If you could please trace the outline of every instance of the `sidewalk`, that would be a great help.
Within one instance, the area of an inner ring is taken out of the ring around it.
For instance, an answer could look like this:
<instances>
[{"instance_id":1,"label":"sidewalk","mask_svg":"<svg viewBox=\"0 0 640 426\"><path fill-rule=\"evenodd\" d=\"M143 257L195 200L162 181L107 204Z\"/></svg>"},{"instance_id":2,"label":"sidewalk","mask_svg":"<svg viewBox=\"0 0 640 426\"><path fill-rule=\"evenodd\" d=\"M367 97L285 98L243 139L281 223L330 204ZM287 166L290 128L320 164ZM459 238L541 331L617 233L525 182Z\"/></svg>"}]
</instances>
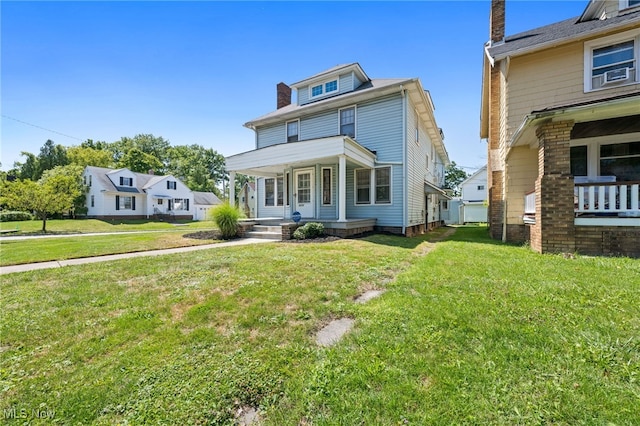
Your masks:
<instances>
[{"instance_id":1,"label":"sidewalk","mask_svg":"<svg viewBox=\"0 0 640 426\"><path fill-rule=\"evenodd\" d=\"M199 250L222 248L232 246L237 246L273 242L274 240L259 239L253 238L246 238L227 242L212 244L157 250L138 252L118 254L74 259L33 263L0 267L0 275L44 269L57 268L61 267L125 259L132 258L153 256L189 252Z\"/></svg>"}]
</instances>

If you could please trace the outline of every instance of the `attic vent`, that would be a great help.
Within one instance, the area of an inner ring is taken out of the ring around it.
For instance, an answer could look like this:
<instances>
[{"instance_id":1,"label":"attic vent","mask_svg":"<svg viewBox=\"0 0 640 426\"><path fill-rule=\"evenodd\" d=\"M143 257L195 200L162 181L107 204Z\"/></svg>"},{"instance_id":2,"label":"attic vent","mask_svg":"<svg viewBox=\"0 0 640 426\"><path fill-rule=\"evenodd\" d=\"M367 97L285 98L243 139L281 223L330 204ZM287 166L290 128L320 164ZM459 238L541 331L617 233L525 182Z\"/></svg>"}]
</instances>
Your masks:
<instances>
[{"instance_id":1,"label":"attic vent","mask_svg":"<svg viewBox=\"0 0 640 426\"><path fill-rule=\"evenodd\" d=\"M629 79L629 68L627 67L611 70L604 73L603 78L603 85L617 82L622 81Z\"/></svg>"}]
</instances>

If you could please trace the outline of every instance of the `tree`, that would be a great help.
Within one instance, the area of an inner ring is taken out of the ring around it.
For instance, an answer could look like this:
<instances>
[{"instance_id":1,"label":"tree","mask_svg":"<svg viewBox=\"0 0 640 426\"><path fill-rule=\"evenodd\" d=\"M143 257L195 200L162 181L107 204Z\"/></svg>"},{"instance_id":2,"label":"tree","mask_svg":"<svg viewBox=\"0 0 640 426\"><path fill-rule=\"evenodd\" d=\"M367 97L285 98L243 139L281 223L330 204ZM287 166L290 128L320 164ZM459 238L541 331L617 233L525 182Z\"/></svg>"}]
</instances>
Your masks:
<instances>
[{"instance_id":1,"label":"tree","mask_svg":"<svg viewBox=\"0 0 640 426\"><path fill-rule=\"evenodd\" d=\"M120 163L125 155L132 149L137 149L142 152L157 158L160 162L160 166L154 168L154 171L159 174L164 174L169 160L168 152L171 147L169 141L165 140L161 137L156 137L151 134L138 134L132 138L124 137L108 146L113 155L113 158L116 163ZM145 173L149 170L144 170Z\"/></svg>"},{"instance_id":2,"label":"tree","mask_svg":"<svg viewBox=\"0 0 640 426\"><path fill-rule=\"evenodd\" d=\"M461 196L460 185L464 180L468 178L468 174L464 170L457 166L455 162L451 162L449 166L445 170L445 175L444 186L445 188L453 190L453 196Z\"/></svg>"},{"instance_id":3,"label":"tree","mask_svg":"<svg viewBox=\"0 0 640 426\"><path fill-rule=\"evenodd\" d=\"M131 148L119 159L117 166L123 168L127 168L132 171L142 173L146 173L150 170L158 171L164 168L162 163L159 159L136 148Z\"/></svg>"},{"instance_id":4,"label":"tree","mask_svg":"<svg viewBox=\"0 0 640 426\"><path fill-rule=\"evenodd\" d=\"M17 180L13 182L5 182L2 192L3 196L1 202L9 208L25 211L33 211L42 221L42 231L46 233L46 221L49 215L66 212L74 208L74 203L83 193L81 178L82 169L78 166L59 166L46 172L41 179L36 182L29 180Z\"/></svg>"},{"instance_id":5,"label":"tree","mask_svg":"<svg viewBox=\"0 0 640 426\"><path fill-rule=\"evenodd\" d=\"M221 195L219 188L223 181L225 174L225 161L223 156L210 148L205 148L197 144L172 147L168 152L168 156L169 160L167 173L171 174L177 177L191 189L195 191L214 192L217 196Z\"/></svg>"},{"instance_id":6,"label":"tree","mask_svg":"<svg viewBox=\"0 0 640 426\"><path fill-rule=\"evenodd\" d=\"M70 163L84 167L88 166L103 167L107 168L113 165L113 159L110 151L81 146L72 146L67 149L67 155Z\"/></svg>"},{"instance_id":7,"label":"tree","mask_svg":"<svg viewBox=\"0 0 640 426\"><path fill-rule=\"evenodd\" d=\"M44 172L58 166L63 166L69 164L66 148L62 145L56 144L51 140L47 140L40 150L39 156L26 152L22 152L21 155L27 157L25 163L17 163L13 166L19 170L18 175L19 179L29 179L35 181L39 180Z\"/></svg>"}]
</instances>

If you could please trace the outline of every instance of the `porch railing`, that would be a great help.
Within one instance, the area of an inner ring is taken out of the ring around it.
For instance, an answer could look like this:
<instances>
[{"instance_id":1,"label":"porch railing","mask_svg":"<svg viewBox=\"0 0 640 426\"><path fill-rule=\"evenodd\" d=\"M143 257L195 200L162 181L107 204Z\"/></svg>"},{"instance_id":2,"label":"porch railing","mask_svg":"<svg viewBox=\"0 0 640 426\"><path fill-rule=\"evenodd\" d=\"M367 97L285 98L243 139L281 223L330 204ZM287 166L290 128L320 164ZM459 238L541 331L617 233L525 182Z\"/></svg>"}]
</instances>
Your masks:
<instances>
[{"instance_id":1,"label":"porch railing","mask_svg":"<svg viewBox=\"0 0 640 426\"><path fill-rule=\"evenodd\" d=\"M524 211L525 215L531 215L535 214L535 199L536 201L535 191L531 191L525 195L525 204Z\"/></svg>"},{"instance_id":2,"label":"porch railing","mask_svg":"<svg viewBox=\"0 0 640 426\"><path fill-rule=\"evenodd\" d=\"M575 214L601 214L636 217L640 216L640 180L639 182L595 183L576 183L574 191ZM525 195L525 203L524 212L525 216L535 214L535 192L531 191Z\"/></svg>"},{"instance_id":3,"label":"porch railing","mask_svg":"<svg viewBox=\"0 0 640 426\"><path fill-rule=\"evenodd\" d=\"M620 182L616 183L575 183L575 213L616 213L620 216L640 214L640 182Z\"/></svg>"}]
</instances>

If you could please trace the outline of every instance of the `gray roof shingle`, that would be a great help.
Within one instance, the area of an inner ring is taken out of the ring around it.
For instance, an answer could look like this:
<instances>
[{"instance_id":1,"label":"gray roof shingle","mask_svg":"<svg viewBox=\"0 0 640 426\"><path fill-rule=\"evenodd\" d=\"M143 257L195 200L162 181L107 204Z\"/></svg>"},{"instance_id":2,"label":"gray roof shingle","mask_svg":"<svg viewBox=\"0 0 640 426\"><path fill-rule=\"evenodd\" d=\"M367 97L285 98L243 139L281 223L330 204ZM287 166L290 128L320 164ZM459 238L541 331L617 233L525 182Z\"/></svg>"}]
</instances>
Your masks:
<instances>
[{"instance_id":1,"label":"gray roof shingle","mask_svg":"<svg viewBox=\"0 0 640 426\"><path fill-rule=\"evenodd\" d=\"M579 17L572 18L559 22L510 36L506 37L504 42L495 44L487 50L494 59L501 59L507 56L514 56L523 51L530 51L538 48L542 48L546 45L579 38L611 28L625 25L636 22L640 25L640 10L635 9L619 15L615 17L602 20L579 21Z\"/></svg>"},{"instance_id":2,"label":"gray roof shingle","mask_svg":"<svg viewBox=\"0 0 640 426\"><path fill-rule=\"evenodd\" d=\"M319 101L307 103L303 105L291 104L276 110L250 121L244 125L249 128L252 124L277 117L285 116L291 113L304 113L304 110L331 102L335 101L338 98L347 98L361 94L369 91L373 91L414 80L415 79L400 78L402 79L373 79L364 83L354 90L353 91L326 98Z\"/></svg>"}]
</instances>

